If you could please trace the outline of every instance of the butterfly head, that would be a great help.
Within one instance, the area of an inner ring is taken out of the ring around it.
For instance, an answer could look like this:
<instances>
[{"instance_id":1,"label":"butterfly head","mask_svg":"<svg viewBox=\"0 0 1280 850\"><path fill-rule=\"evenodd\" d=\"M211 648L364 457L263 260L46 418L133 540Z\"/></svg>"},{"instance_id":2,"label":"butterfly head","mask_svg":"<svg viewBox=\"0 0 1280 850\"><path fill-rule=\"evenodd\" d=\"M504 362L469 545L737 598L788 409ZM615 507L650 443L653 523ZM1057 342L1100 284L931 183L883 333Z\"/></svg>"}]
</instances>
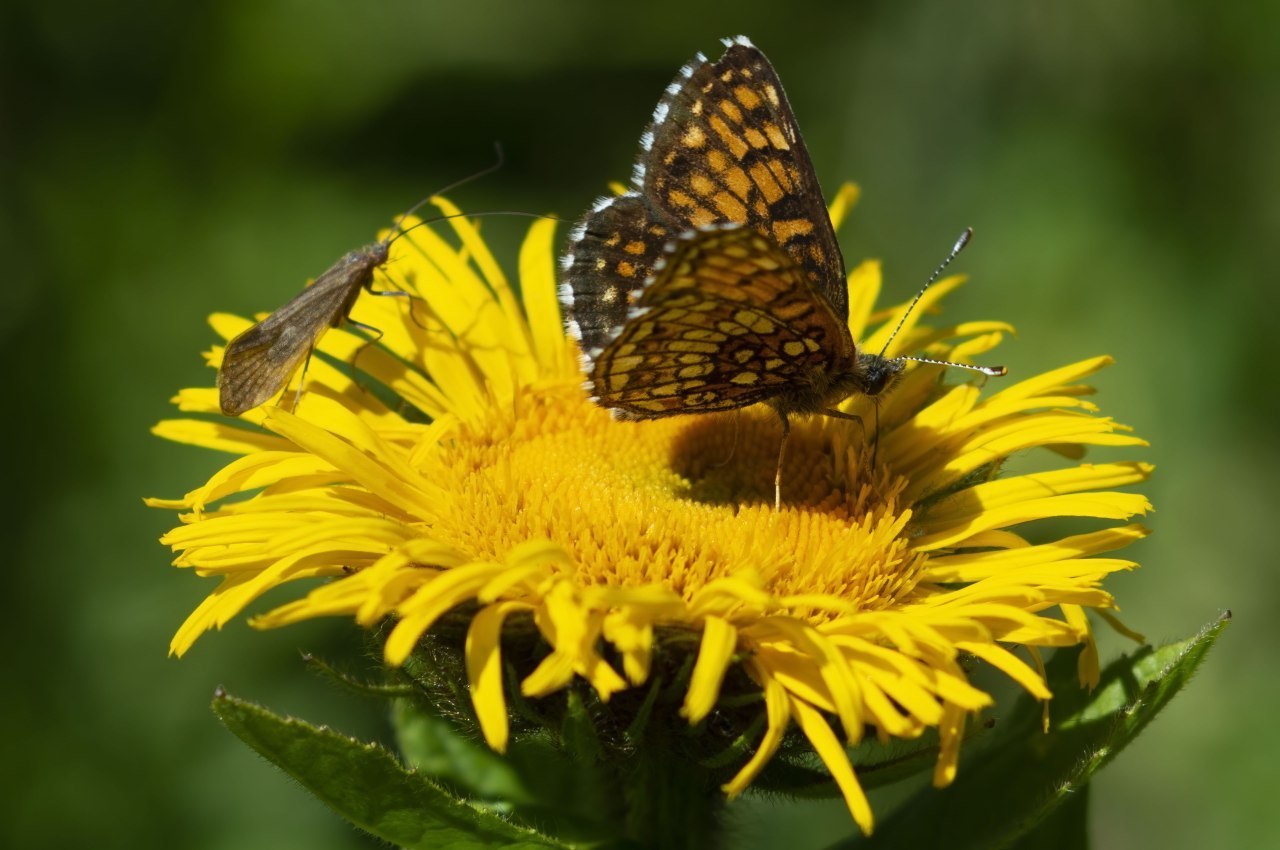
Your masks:
<instances>
[{"instance_id":1,"label":"butterfly head","mask_svg":"<svg viewBox=\"0 0 1280 850\"><path fill-rule=\"evenodd\" d=\"M858 390L869 396L877 396L886 391L894 384L903 371L905 361L900 358L887 358L878 354L858 353L855 370L858 381Z\"/></svg>"}]
</instances>

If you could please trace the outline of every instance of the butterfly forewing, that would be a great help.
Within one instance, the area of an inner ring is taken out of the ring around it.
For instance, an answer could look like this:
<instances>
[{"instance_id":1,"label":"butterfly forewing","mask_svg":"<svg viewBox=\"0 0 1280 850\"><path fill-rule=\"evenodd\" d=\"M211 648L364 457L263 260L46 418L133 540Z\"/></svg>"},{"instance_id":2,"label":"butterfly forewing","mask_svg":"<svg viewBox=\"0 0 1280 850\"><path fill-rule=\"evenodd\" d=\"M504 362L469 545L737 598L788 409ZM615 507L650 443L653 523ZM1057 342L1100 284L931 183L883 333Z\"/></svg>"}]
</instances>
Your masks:
<instances>
[{"instance_id":1,"label":"butterfly forewing","mask_svg":"<svg viewBox=\"0 0 1280 850\"><path fill-rule=\"evenodd\" d=\"M642 151L633 176L633 190L620 196L600 199L571 233L568 251L562 258L563 281L560 292L568 331L579 341L590 362L621 331L665 244L676 234L711 225L744 224L773 240L804 270L810 282L842 322L848 311L842 259L811 163L776 73L760 51L741 38L729 42L723 57L713 64L701 56L685 66L666 90L641 141Z\"/></svg>"},{"instance_id":2,"label":"butterfly forewing","mask_svg":"<svg viewBox=\"0 0 1280 850\"><path fill-rule=\"evenodd\" d=\"M730 222L743 223L769 236L799 264L843 321L848 312L843 262L809 155L776 72L759 49L741 41L730 42L723 56L714 64L696 61L682 70L657 106L654 123L641 140L647 147L636 175L647 198L685 228Z\"/></svg>"},{"instance_id":3,"label":"butterfly forewing","mask_svg":"<svg viewBox=\"0 0 1280 850\"><path fill-rule=\"evenodd\" d=\"M233 338L226 347L218 377L220 404L223 413L230 416L238 415L262 404L283 390L293 374L310 353L322 332L344 320L361 288L370 286L375 269L387 261L386 243L375 244L347 254L299 294L262 321Z\"/></svg>"},{"instance_id":4,"label":"butterfly forewing","mask_svg":"<svg viewBox=\"0 0 1280 850\"><path fill-rule=\"evenodd\" d=\"M831 359L853 354L847 328L816 293L804 270L772 241L747 227L729 226L694 232L674 242L621 332L595 359L591 376L598 403L640 418L733 409L775 397L804 382L808 373L835 365Z\"/></svg>"}]
</instances>

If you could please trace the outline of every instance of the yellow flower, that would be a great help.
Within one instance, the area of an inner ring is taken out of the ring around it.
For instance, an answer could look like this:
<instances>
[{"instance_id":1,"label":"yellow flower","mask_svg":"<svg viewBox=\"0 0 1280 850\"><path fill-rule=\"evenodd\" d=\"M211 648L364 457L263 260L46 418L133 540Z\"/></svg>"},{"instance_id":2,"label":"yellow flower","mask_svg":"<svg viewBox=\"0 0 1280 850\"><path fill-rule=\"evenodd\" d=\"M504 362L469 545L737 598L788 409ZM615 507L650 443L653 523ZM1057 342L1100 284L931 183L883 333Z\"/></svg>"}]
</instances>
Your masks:
<instances>
[{"instance_id":1,"label":"yellow flower","mask_svg":"<svg viewBox=\"0 0 1280 850\"><path fill-rule=\"evenodd\" d=\"M370 627L386 620L385 661L401 666L435 622L461 605L469 618L464 657L476 714L487 743L501 752L510 735L499 637L512 617L532 622L548 650L519 686L526 697L547 696L581 677L604 699L646 681L662 640L696 653L681 712L693 724L709 716L731 669L739 664L763 695L764 735L724 791L742 793L774 755L793 721L828 767L859 826L870 832L873 817L845 748L866 736L916 738L935 728L941 743L934 783L951 782L966 719L993 703L966 675L967 658L985 660L1041 700L1051 698L1039 670L1039 648L1083 644L1081 681L1096 683L1097 659L1085 610L1115 607L1102 580L1135 564L1104 555L1145 535L1142 526L1118 524L1150 508L1142 495L1114 491L1148 477L1145 463L1077 463L1086 445L1144 446L1086 400L1085 378L1111 362L1101 356L984 390L973 382L948 384L936 366L912 366L875 412L864 397L843 405L880 428L875 450L848 421L820 418L796 424L783 471L784 507L773 508L773 477L780 427L770 410L620 423L585 398L575 350L562 331L555 287L553 222L536 222L520 251L518 296L471 221L451 219L456 245L424 227L395 242L386 272L419 299L361 297L353 317L384 332L380 344L359 352L358 367L387 390L376 394L353 383L346 368L364 341L341 328L324 336L297 410L268 404L237 420L188 418L160 422L157 435L239 456L183 499L149 503L182 511L181 524L162 539L178 553L175 564L222 581L178 630L170 649L181 656L206 629L223 626L263 593L296 579L329 579L251 622L268 628L325 615L349 616ZM928 328L917 321L962 281L954 276L931 287L889 350L963 361L995 347L1009 326L991 321ZM865 261L849 276L851 332L871 352L883 347L906 305L873 311L882 278L879 264ZM1090 532L1031 544L1018 529L1053 516L1108 520ZM1061 467L996 478L1007 457L1040 446L1057 454ZM215 388L181 390L176 403L188 414L218 413ZM249 323L216 314L213 328L228 339ZM837 227L857 193L847 186L831 209Z\"/></svg>"}]
</instances>

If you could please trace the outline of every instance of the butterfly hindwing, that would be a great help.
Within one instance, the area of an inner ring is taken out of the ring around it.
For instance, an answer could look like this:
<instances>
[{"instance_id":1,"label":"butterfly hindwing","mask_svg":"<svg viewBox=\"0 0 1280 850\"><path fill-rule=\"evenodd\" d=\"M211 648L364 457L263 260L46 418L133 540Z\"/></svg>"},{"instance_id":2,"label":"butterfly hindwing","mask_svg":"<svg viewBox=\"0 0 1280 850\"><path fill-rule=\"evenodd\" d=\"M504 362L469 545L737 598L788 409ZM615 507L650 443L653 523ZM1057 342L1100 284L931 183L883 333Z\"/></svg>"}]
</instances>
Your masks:
<instances>
[{"instance_id":1,"label":"butterfly hindwing","mask_svg":"<svg viewBox=\"0 0 1280 850\"><path fill-rule=\"evenodd\" d=\"M628 309L649 276L665 245L676 232L635 192L620 196L601 198L571 234L569 251L561 259L564 282L560 287L560 299L570 334L576 338L586 353L602 347L616 334L626 318Z\"/></svg>"},{"instance_id":2,"label":"butterfly hindwing","mask_svg":"<svg viewBox=\"0 0 1280 850\"><path fill-rule=\"evenodd\" d=\"M641 418L732 409L774 397L797 385L804 385L808 373L832 366L831 352L853 351L846 327L814 292L806 272L773 242L744 226L721 226L684 235L672 244L620 333L595 359L590 377L598 403Z\"/></svg>"}]
</instances>

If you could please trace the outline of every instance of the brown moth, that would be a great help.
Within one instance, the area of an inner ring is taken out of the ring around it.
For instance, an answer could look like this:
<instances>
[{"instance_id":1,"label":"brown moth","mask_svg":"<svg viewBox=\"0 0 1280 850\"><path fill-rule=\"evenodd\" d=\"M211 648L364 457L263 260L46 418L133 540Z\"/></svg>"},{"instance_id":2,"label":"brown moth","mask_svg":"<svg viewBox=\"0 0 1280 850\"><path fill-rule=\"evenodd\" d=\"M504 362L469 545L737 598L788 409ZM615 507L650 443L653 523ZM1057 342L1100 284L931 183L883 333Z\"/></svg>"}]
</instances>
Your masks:
<instances>
[{"instance_id":1,"label":"brown moth","mask_svg":"<svg viewBox=\"0 0 1280 850\"><path fill-rule=\"evenodd\" d=\"M422 220L406 229L400 225L431 199L493 172L502 166L504 158L501 146L495 143L496 161L488 167L423 198L396 219L392 233L382 240L347 253L300 293L266 318L238 335L227 344L218 376L219 398L222 413L228 416L238 416L266 402L284 389L299 366L308 361L319 339L328 328L350 323L380 335L377 330L352 321L349 314L362 289L373 292L372 285L375 271L387 263L391 244L410 230L430 222ZM413 297L409 293L386 291L377 294Z\"/></svg>"},{"instance_id":2,"label":"brown moth","mask_svg":"<svg viewBox=\"0 0 1280 850\"><path fill-rule=\"evenodd\" d=\"M262 404L282 391L298 368L311 354L324 330L343 324L362 288L371 290L375 270L387 262L391 237L346 254L295 297L261 321L233 338L226 347L218 378L220 406L224 415L237 416Z\"/></svg>"}]
</instances>

